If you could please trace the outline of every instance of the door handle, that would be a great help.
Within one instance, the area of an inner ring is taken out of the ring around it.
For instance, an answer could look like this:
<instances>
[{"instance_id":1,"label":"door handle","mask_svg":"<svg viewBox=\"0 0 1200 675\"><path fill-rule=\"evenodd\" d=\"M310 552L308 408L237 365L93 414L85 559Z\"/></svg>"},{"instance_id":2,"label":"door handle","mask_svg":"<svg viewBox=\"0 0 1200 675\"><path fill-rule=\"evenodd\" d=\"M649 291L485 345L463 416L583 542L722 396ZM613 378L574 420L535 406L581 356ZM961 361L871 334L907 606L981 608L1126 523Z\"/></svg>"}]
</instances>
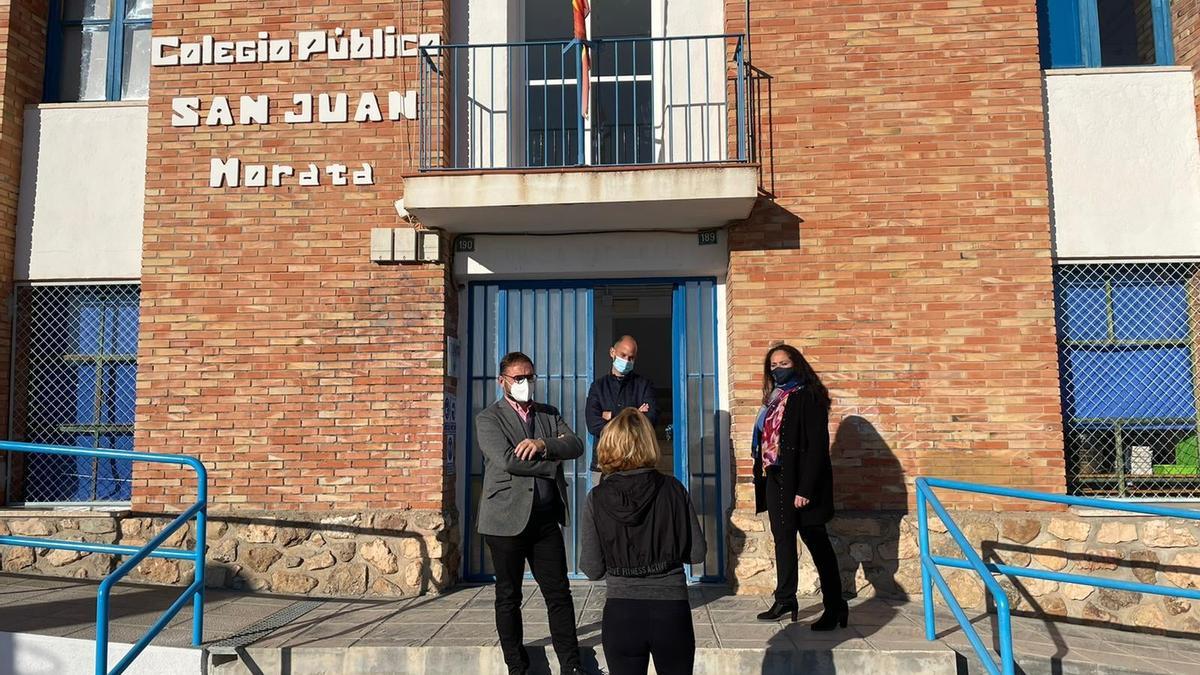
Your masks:
<instances>
[{"instance_id":1,"label":"door handle","mask_svg":"<svg viewBox=\"0 0 1200 675\"><path fill-rule=\"evenodd\" d=\"M674 434L673 424L668 424L664 429L665 436L668 442L673 442L673 432Z\"/></svg>"}]
</instances>

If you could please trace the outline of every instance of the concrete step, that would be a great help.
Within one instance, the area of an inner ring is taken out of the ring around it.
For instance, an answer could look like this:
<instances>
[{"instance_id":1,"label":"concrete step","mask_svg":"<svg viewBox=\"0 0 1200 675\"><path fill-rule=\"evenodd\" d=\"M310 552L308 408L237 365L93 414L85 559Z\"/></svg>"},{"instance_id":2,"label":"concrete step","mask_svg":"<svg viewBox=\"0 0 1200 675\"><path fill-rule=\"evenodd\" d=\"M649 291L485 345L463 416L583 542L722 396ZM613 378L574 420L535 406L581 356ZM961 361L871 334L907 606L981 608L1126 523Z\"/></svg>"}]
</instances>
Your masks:
<instances>
[{"instance_id":1,"label":"concrete step","mask_svg":"<svg viewBox=\"0 0 1200 675\"><path fill-rule=\"evenodd\" d=\"M1200 675L1200 664L1180 661L1168 668L1151 664L1133 655L1122 658L1107 654L1102 656L1077 652L1058 655L1038 652L1041 650L1023 651L1018 647L1015 657L1015 672L1019 675ZM960 675L984 675L989 672L973 651L960 647Z\"/></svg>"},{"instance_id":2,"label":"concrete step","mask_svg":"<svg viewBox=\"0 0 1200 675\"><path fill-rule=\"evenodd\" d=\"M491 675L505 672L502 656L497 647L454 646L253 647L238 649L236 653L209 653L199 648L150 646L126 672L136 675L301 675L418 674ZM695 675L852 674L927 675L971 675L988 672L971 650L938 642L925 649L865 649L850 647L814 649L743 647L698 648ZM0 632L0 675L92 675L94 644L91 640L47 635ZM1181 660L1168 669L1151 664L1131 653L1127 658L1045 650L1027 645L1025 651L1018 647L1017 674L1036 675L1200 675L1200 664ZM551 647L530 646L534 674L558 673L557 663ZM603 648L584 648L585 664L607 670ZM114 666L132 645L112 642L109 665Z\"/></svg>"},{"instance_id":3,"label":"concrete step","mask_svg":"<svg viewBox=\"0 0 1200 675\"><path fill-rule=\"evenodd\" d=\"M94 675L94 640L29 633L0 632L0 675ZM194 648L151 646L142 652L126 672L131 675L200 675L204 670L202 650ZM109 668L114 667L133 645L111 642L109 652Z\"/></svg>"},{"instance_id":4,"label":"concrete step","mask_svg":"<svg viewBox=\"0 0 1200 675\"><path fill-rule=\"evenodd\" d=\"M501 654L496 647L442 646L397 647L367 646L347 647L247 648L238 656L208 655L207 675L255 675L418 674L492 675L506 672ZM727 647L697 649L695 675L853 674L874 675L975 675L989 672L970 650L958 651L941 643L929 643L928 649L867 649L845 648L800 650ZM1115 660L1109 655L1097 660L1084 653L1057 655L1033 651L1017 654L1017 673L1027 675L1200 675L1200 664L1181 662L1169 670L1139 662L1133 655L1127 660ZM534 674L559 673L552 648L535 646L530 647ZM602 648L585 649L585 664L607 670Z\"/></svg>"},{"instance_id":5,"label":"concrete step","mask_svg":"<svg viewBox=\"0 0 1200 675\"><path fill-rule=\"evenodd\" d=\"M281 675L378 674L401 675L447 674L462 675L493 675L506 672L500 650L495 647L420 646L416 647L355 646L347 647L245 648L237 656L209 655L207 675ZM958 675L958 657L952 649L931 642L927 650L832 649L816 650L745 648L698 648L694 674L699 675L791 675L797 673L848 673L910 675ZM557 673L559 669L551 647L534 646L529 649L533 663L532 673ZM585 648L585 665L606 668L602 647L593 650Z\"/></svg>"}]
</instances>

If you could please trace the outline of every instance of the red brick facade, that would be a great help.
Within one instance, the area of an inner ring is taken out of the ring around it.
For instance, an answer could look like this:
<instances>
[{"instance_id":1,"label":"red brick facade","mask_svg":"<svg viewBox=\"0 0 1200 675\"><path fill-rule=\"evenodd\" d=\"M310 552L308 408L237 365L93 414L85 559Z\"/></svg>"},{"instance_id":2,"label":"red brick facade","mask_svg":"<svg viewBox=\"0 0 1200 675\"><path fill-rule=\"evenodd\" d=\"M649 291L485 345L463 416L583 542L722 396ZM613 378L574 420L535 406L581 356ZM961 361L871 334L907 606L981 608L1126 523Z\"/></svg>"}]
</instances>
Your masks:
<instances>
[{"instance_id":1,"label":"red brick facade","mask_svg":"<svg viewBox=\"0 0 1200 675\"><path fill-rule=\"evenodd\" d=\"M737 510L752 509L748 442L761 391L761 361L769 344L786 340L803 349L834 397L832 428L837 491L843 507L865 510L903 508L913 500L912 481L917 476L937 476L1060 492L1065 489L1054 321L1047 172L1035 2L883 3L859 1L834 3L756 2L752 12L752 62L773 77L774 203L763 200L749 221L730 231L729 310ZM727 4L728 31L744 31L743 3Z\"/></svg>"},{"instance_id":2,"label":"red brick facade","mask_svg":"<svg viewBox=\"0 0 1200 675\"><path fill-rule=\"evenodd\" d=\"M6 0L0 3L0 288L4 289L5 297L11 297L13 274L25 107L41 102L45 57L46 33L46 5L36 0ZM0 316L0 353L9 354L11 334L9 312L5 311ZM0 367L0 391L7 400L9 379L9 360L4 358ZM0 422L0 437L8 438L8 420L6 415ZM5 503L3 472L0 470L0 504ZM0 454L0 465L5 460Z\"/></svg>"},{"instance_id":3,"label":"red brick facade","mask_svg":"<svg viewBox=\"0 0 1200 675\"><path fill-rule=\"evenodd\" d=\"M910 508L916 476L936 476L1062 492L1065 478L1052 280L1052 249L1042 86L1035 0L894 3L761 1L753 4L751 62L771 77L764 182L775 198L761 198L749 220L730 227L726 309L734 476L734 513L727 529L729 579L748 588L770 588L769 534L753 516L748 445L761 390L761 359L770 345L785 340L803 349L835 397L831 430L839 507L871 516L839 519L833 533L845 541L911 541L912 524L894 512ZM417 121L288 124L282 118L295 93L347 93L352 114L361 94L418 89L417 59L410 57L339 61L316 57L279 63L154 67L151 74L135 447L142 451L191 454L208 465L211 502L228 573L220 584L283 592L347 595L416 593L447 586L458 572L453 475L447 474L444 411L457 382L447 377L446 341L457 334L458 296L447 264L379 265L369 260L372 228L403 227L393 205L417 163ZM153 34L192 42L270 37L295 41L297 31L396 27L399 32L448 34L448 0L218 2L157 0ZM4 172L0 215L0 281L10 287L22 109L40 93L44 17L0 24L0 166ZM374 184L264 187L209 187L211 158L268 165L373 165ZM195 494L190 472L138 464L132 493L135 511L175 512ZM213 96L271 96L270 124L204 125ZM1198 0L1174 4L1177 62L1200 68ZM200 126L172 126L174 98L201 97ZM745 31L744 2L727 2L727 31ZM286 560L338 559L303 579ZM913 592L915 564L911 549L896 588ZM950 507L990 509L1006 505L947 496ZM0 5L1 18L30 11L35 2ZM112 526L134 542L150 525ZM7 348L8 329L0 324L0 348Z\"/></svg>"},{"instance_id":4,"label":"red brick facade","mask_svg":"<svg viewBox=\"0 0 1200 675\"><path fill-rule=\"evenodd\" d=\"M1200 83L1200 0L1174 0L1170 4L1175 57L1176 64L1191 67L1196 82ZM1200 84L1197 85L1197 110L1200 117Z\"/></svg>"},{"instance_id":5,"label":"red brick facade","mask_svg":"<svg viewBox=\"0 0 1200 675\"><path fill-rule=\"evenodd\" d=\"M260 509L298 511L393 509L442 510L445 497L442 418L447 330L447 276L442 265L384 266L370 262L370 229L401 226L392 203L403 195L401 175L416 166L416 121L286 124L280 119L295 93L348 93L352 114L360 93L418 89L415 57L340 61L315 57L311 60L261 64L157 67L152 70L147 169L136 441L139 450L197 455L210 467L211 501L217 511ZM235 3L160 0L154 6L154 34L198 43L205 34L220 40L254 40L260 31L295 41L297 31L395 27L405 33L445 33L446 1L363 2L251 1ZM231 156L253 163L309 166L374 164L374 185L247 188L209 188L209 158ZM135 509L171 509L192 499L192 483L187 472L138 467L133 492ZM204 127L209 98L222 94L235 103L240 94L272 96L271 125ZM204 100L199 127L172 127L172 98L197 95Z\"/></svg>"}]
</instances>

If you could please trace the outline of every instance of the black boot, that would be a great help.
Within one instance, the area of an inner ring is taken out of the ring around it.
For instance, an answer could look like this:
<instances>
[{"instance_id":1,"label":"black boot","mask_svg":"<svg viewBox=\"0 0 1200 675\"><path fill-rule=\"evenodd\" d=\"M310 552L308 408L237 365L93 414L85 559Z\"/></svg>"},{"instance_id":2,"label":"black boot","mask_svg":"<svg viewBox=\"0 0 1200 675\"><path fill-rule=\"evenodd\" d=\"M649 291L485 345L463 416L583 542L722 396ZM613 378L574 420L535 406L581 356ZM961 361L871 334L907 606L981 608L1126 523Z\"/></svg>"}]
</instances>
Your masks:
<instances>
[{"instance_id":1,"label":"black boot","mask_svg":"<svg viewBox=\"0 0 1200 675\"><path fill-rule=\"evenodd\" d=\"M798 620L798 603L794 600L789 602L776 600L769 610L757 615L757 619L761 621L777 621L782 617L790 613L792 622Z\"/></svg>"},{"instance_id":2,"label":"black boot","mask_svg":"<svg viewBox=\"0 0 1200 675\"><path fill-rule=\"evenodd\" d=\"M848 606L844 601L840 607L826 609L820 618L811 625L811 630L816 631L830 631L837 627L845 628L848 623Z\"/></svg>"}]
</instances>

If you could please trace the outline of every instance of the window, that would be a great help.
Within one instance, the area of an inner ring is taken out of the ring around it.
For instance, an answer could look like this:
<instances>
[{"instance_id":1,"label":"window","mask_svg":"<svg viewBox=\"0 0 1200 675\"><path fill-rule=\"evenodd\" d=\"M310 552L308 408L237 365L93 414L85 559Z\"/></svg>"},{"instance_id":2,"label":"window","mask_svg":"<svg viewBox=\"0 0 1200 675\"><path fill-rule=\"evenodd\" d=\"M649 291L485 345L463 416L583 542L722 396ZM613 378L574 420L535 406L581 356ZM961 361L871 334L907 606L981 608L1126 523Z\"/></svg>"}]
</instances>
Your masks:
<instances>
[{"instance_id":1,"label":"window","mask_svg":"<svg viewBox=\"0 0 1200 675\"><path fill-rule=\"evenodd\" d=\"M1174 58L1168 0L1038 0L1038 11L1041 61L1044 68L1100 67L1173 65Z\"/></svg>"},{"instance_id":2,"label":"window","mask_svg":"<svg viewBox=\"0 0 1200 675\"><path fill-rule=\"evenodd\" d=\"M52 0L48 41L48 62L45 92L45 100L55 102L141 100L148 98L152 0Z\"/></svg>"},{"instance_id":3,"label":"window","mask_svg":"<svg viewBox=\"0 0 1200 675\"><path fill-rule=\"evenodd\" d=\"M1064 265L1056 269L1057 318L1069 488L1076 494L1128 497L1200 497L1200 463L1197 452L1197 388L1200 359L1200 263Z\"/></svg>"},{"instance_id":4,"label":"window","mask_svg":"<svg viewBox=\"0 0 1200 675\"><path fill-rule=\"evenodd\" d=\"M14 330L11 428L13 440L75 447L133 449L133 441L139 289L133 284L75 286L61 285L18 286ZM77 457L11 453L9 457L9 500L20 503L122 502L130 500L131 462Z\"/></svg>"},{"instance_id":5,"label":"window","mask_svg":"<svg viewBox=\"0 0 1200 675\"><path fill-rule=\"evenodd\" d=\"M651 34L651 9L649 0L610 0L594 11L590 18L592 39L601 41L592 57L593 65L594 95L592 101L593 120L592 159L596 165L647 163L653 161L652 133L652 43L636 38L649 38ZM701 67L698 59L695 67Z\"/></svg>"},{"instance_id":6,"label":"window","mask_svg":"<svg viewBox=\"0 0 1200 675\"><path fill-rule=\"evenodd\" d=\"M564 53L563 46L573 36L573 15L571 3L554 0L529 0L525 7L525 42L533 43L525 53L527 76L526 105L527 110L528 166L569 166L577 163L579 147L579 97L578 58L574 49Z\"/></svg>"},{"instance_id":7,"label":"window","mask_svg":"<svg viewBox=\"0 0 1200 675\"><path fill-rule=\"evenodd\" d=\"M563 46L573 38L573 12L571 3L559 0L526 0L524 17L525 41L535 43L526 49L528 166L568 166L578 164L580 125L585 138L591 139L584 149L584 164L629 164L653 162L652 75L653 58L650 42L643 39L651 36L651 10L649 0L614 0L593 6L587 19L595 46L591 53L591 82L588 118L579 120L578 58L574 50L563 51Z\"/></svg>"}]
</instances>

